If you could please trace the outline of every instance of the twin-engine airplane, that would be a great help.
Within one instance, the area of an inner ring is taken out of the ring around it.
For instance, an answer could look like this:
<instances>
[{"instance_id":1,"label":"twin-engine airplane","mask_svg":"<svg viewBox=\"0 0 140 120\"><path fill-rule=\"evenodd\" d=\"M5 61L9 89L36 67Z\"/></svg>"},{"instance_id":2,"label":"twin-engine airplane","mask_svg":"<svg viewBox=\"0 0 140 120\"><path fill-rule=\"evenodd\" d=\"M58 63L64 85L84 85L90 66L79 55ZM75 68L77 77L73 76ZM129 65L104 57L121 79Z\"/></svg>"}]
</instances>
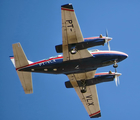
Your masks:
<instances>
[{"instance_id":1,"label":"twin-engine airplane","mask_svg":"<svg viewBox=\"0 0 140 120\"><path fill-rule=\"evenodd\" d=\"M108 41L109 42L112 38L107 35L105 36L100 35L99 37L94 37L86 38L84 39L81 32L72 4L61 5L62 23L62 45L59 45L55 46L57 53L63 53L63 57L62 55L60 55L46 59L36 62L32 62L27 59L21 46L20 43L16 43L12 45L13 49L13 52L14 56L10 57L15 67L20 80L24 90L26 94L28 94L33 93L32 80L31 72L47 73L58 74L63 74L67 75L70 81L65 82L66 89L67 88L74 88L83 104L87 111L90 117L93 118L101 117L101 113L99 105L97 93L96 88L96 84L103 82L112 81L113 81L115 77L116 84L119 82L117 78L122 74L116 72L117 63L123 60L128 57L128 55L122 52L115 51L111 51L110 48ZM96 73L97 68L107 66L112 64L114 64L115 70L115 72ZM95 50L91 50L89 51L86 49L94 46L103 45L107 42L108 44L109 50L105 51Z\"/></svg>"}]
</instances>

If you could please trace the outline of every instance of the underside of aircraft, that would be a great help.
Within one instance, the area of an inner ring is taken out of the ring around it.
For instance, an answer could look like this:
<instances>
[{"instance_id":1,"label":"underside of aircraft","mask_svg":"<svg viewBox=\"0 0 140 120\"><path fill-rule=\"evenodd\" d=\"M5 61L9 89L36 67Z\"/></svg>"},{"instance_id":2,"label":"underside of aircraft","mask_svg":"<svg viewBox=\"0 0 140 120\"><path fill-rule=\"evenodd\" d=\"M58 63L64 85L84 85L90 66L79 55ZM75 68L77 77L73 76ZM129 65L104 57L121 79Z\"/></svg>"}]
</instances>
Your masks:
<instances>
[{"instance_id":1,"label":"underside of aircraft","mask_svg":"<svg viewBox=\"0 0 140 120\"><path fill-rule=\"evenodd\" d=\"M106 36L89 37L84 39L77 20L72 4L61 5L62 28L62 44L58 45L55 46L56 51L57 53L61 53L64 55L60 55L52 57L36 62L32 62L28 60L22 48L20 43L16 43L12 45L13 49L13 54L15 55L10 57L10 58L14 65L24 90L26 94L28 94L33 93L32 78L31 72L36 72L41 73L60 74L64 74L68 76L69 80L65 82L66 89L67 88L74 88L85 108L91 118L94 118L101 117L101 113L98 98L96 87L96 84L100 84L98 83L113 81L115 78L116 85L120 84L119 83L119 79L118 78L121 74L122 73L117 73L116 69L118 66L117 62L120 62L128 57L129 56L125 53L118 51L111 51L110 48L109 41L113 39L110 37L108 37L108 33L106 31ZM115 72L111 72L95 73L98 68L107 66L112 64L115 69ZM108 49L110 50L87 50L87 48L106 44L107 43L108 45Z\"/></svg>"}]
</instances>

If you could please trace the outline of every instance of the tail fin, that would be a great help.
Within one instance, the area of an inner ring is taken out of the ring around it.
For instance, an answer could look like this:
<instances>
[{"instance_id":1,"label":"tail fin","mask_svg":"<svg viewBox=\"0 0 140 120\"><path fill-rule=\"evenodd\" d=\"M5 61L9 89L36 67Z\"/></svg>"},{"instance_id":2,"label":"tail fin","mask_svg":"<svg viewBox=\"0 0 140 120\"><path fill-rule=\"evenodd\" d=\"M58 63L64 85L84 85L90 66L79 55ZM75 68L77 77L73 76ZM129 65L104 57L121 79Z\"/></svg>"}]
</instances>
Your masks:
<instances>
[{"instance_id":1,"label":"tail fin","mask_svg":"<svg viewBox=\"0 0 140 120\"><path fill-rule=\"evenodd\" d=\"M15 65L15 61L14 56L9 56L14 66L15 68L16 66ZM28 60L28 63L30 64L34 63L32 61Z\"/></svg>"},{"instance_id":2,"label":"tail fin","mask_svg":"<svg viewBox=\"0 0 140 120\"><path fill-rule=\"evenodd\" d=\"M16 43L12 45L13 49L13 51L14 57L10 57L10 58L16 69L30 64L28 63L31 61L28 61L24 52L20 44L21 43ZM27 72L19 71L17 69L17 73L21 82L23 88L25 93L28 94L33 93L32 78L31 72Z\"/></svg>"},{"instance_id":3,"label":"tail fin","mask_svg":"<svg viewBox=\"0 0 140 120\"><path fill-rule=\"evenodd\" d=\"M15 68L15 63L14 56L10 56L10 58Z\"/></svg>"}]
</instances>

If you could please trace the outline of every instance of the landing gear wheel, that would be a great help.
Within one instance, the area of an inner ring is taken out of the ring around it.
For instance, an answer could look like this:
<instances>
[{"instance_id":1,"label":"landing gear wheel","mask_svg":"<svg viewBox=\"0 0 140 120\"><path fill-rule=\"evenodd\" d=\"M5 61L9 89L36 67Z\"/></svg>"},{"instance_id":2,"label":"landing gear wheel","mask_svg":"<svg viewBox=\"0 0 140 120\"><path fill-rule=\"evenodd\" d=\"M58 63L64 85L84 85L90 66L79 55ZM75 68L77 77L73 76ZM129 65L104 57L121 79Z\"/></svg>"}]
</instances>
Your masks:
<instances>
[{"instance_id":1,"label":"landing gear wheel","mask_svg":"<svg viewBox=\"0 0 140 120\"><path fill-rule=\"evenodd\" d=\"M85 85L83 88L82 86L81 93L85 93L87 91Z\"/></svg>"},{"instance_id":2,"label":"landing gear wheel","mask_svg":"<svg viewBox=\"0 0 140 120\"><path fill-rule=\"evenodd\" d=\"M114 64L113 67L116 68L118 67L118 64Z\"/></svg>"},{"instance_id":3,"label":"landing gear wheel","mask_svg":"<svg viewBox=\"0 0 140 120\"><path fill-rule=\"evenodd\" d=\"M86 81L85 80L81 80L81 81L82 86L81 93L85 93L87 91L86 86Z\"/></svg>"},{"instance_id":4,"label":"landing gear wheel","mask_svg":"<svg viewBox=\"0 0 140 120\"><path fill-rule=\"evenodd\" d=\"M76 54L77 50L75 48L71 50L71 54Z\"/></svg>"},{"instance_id":5,"label":"landing gear wheel","mask_svg":"<svg viewBox=\"0 0 140 120\"><path fill-rule=\"evenodd\" d=\"M115 60L113 67L116 68L118 67L118 65L116 61Z\"/></svg>"},{"instance_id":6,"label":"landing gear wheel","mask_svg":"<svg viewBox=\"0 0 140 120\"><path fill-rule=\"evenodd\" d=\"M74 44L70 46L70 50L71 54L76 54L78 50L77 51L76 44Z\"/></svg>"},{"instance_id":7,"label":"landing gear wheel","mask_svg":"<svg viewBox=\"0 0 140 120\"><path fill-rule=\"evenodd\" d=\"M115 62L113 66L115 69L115 73L117 73L116 67L117 69L118 65L116 61Z\"/></svg>"}]
</instances>

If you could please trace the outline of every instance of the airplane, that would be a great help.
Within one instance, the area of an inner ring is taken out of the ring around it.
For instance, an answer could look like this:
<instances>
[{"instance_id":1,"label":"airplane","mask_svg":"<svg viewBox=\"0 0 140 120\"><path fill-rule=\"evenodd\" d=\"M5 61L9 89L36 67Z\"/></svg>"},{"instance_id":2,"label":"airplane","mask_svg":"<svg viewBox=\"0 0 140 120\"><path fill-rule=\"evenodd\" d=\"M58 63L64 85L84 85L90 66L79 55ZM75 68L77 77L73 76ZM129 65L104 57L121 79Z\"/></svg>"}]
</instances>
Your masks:
<instances>
[{"instance_id":1,"label":"airplane","mask_svg":"<svg viewBox=\"0 0 140 120\"><path fill-rule=\"evenodd\" d=\"M101 113L98 98L96 87L96 84L104 82L114 81L114 78L117 86L119 84L119 80L118 78L121 74L122 73L117 73L116 69L118 66L117 62L120 62L128 57L126 53L118 51L111 51L110 48L109 41L113 39L109 36L108 38L108 33L107 31L106 36L102 36L102 33L100 36L96 37L83 38L73 7L72 4L66 4L61 6L62 26L62 44L58 45L55 46L56 52L59 53L63 53L63 55L59 55L46 59L36 62L32 62L28 60L22 48L20 43L18 43L12 44L13 52L14 56L10 56L10 58L15 67L17 73L25 93L25 94L29 94L33 93L32 78L31 72L36 72L40 73L61 74L66 74L70 81L66 81L65 84L66 88L74 88L85 108L90 118L96 118L101 117ZM97 68L103 67L113 65L114 69L115 67L115 72L110 72L96 73ZM108 45L108 49L110 50L88 50L87 48L106 44L107 43Z\"/></svg>"}]
</instances>

